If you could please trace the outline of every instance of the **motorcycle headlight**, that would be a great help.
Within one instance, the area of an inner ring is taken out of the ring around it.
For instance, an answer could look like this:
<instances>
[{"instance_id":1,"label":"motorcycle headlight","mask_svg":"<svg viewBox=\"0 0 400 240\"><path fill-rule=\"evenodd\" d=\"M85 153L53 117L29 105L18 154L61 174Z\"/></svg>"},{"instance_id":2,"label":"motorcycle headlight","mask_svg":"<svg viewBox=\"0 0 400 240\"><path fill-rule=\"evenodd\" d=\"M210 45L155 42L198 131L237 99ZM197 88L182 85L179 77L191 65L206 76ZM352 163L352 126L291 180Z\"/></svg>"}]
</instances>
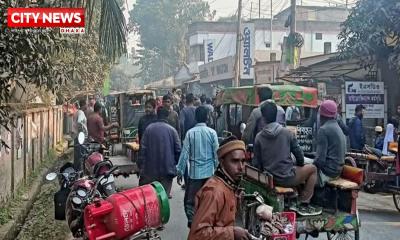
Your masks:
<instances>
[{"instance_id":1,"label":"motorcycle headlight","mask_svg":"<svg viewBox=\"0 0 400 240\"><path fill-rule=\"evenodd\" d=\"M80 198L76 197L74 197L73 196L72 201L75 205L81 205L83 202Z\"/></svg>"},{"instance_id":2,"label":"motorcycle headlight","mask_svg":"<svg viewBox=\"0 0 400 240\"><path fill-rule=\"evenodd\" d=\"M82 190L78 190L77 193L77 195L81 197L82 198L84 198L88 195L87 194L86 192Z\"/></svg>"}]
</instances>

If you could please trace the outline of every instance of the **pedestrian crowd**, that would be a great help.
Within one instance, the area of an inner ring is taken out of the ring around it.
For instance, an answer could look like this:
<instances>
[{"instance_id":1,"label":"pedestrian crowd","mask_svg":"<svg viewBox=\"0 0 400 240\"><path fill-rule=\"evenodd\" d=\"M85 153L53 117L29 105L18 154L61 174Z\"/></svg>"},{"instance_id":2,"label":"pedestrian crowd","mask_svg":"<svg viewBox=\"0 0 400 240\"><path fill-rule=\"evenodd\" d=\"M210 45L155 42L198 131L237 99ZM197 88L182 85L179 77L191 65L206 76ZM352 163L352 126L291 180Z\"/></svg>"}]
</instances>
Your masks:
<instances>
[{"instance_id":1,"label":"pedestrian crowd","mask_svg":"<svg viewBox=\"0 0 400 240\"><path fill-rule=\"evenodd\" d=\"M314 126L316 134L314 160L310 162L305 156L293 132L286 127L287 121L300 121L302 112L298 106L289 106L285 109L273 102L271 89L262 88L257 92L261 103L251 113L240 140L232 136L220 142L214 126L219 120L213 117L216 110L212 99L205 96L197 97L190 93L183 95L181 91L175 89L170 93L162 97L162 103L150 98L145 103L145 115L139 119L138 136L140 144L139 158L137 163L140 170L139 186L157 181L162 184L170 198L172 198L171 189L174 177L185 191L183 206L187 219L187 225L190 229L189 240L206 239L251 239L249 234L245 229L235 226L235 219L240 191L239 184L244 170L246 145L254 145L254 157L249 163L263 172L272 173L276 185L284 187L296 187L303 185L299 195L299 203L290 208L304 216L321 214L321 208L310 205L315 189L323 188L326 183L340 176L344 165L347 137L349 138L350 149L363 150L366 140L363 122L365 107L359 104L355 109L355 116L346 124L341 117L338 104L331 100L325 100L320 105ZM83 99L79 104L80 108L75 117L75 133L80 132L100 143L104 143L104 132L119 125L115 124L106 125L102 115L102 104L91 99L88 105ZM373 145L384 154L391 154L388 150L390 143L397 139L398 119L392 118L385 129L379 125L375 129L376 134Z\"/></svg>"}]
</instances>

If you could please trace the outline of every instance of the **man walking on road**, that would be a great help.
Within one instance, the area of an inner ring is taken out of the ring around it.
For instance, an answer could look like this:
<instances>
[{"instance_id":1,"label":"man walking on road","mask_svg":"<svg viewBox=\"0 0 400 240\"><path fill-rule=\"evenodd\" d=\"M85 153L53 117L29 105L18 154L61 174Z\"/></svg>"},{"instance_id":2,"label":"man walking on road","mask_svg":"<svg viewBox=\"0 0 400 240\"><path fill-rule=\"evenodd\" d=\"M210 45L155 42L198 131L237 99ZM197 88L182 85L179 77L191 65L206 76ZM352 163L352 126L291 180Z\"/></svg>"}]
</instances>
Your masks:
<instances>
[{"instance_id":1,"label":"man walking on road","mask_svg":"<svg viewBox=\"0 0 400 240\"><path fill-rule=\"evenodd\" d=\"M174 111L172 106L173 102L173 99L171 95L167 94L168 95L163 96L163 107L169 111L169 114L167 120L170 125L175 128L175 129L178 133L179 136L180 132L180 128L179 117L176 111Z\"/></svg>"},{"instance_id":2,"label":"man walking on road","mask_svg":"<svg viewBox=\"0 0 400 240\"><path fill-rule=\"evenodd\" d=\"M182 131L181 130L182 141L184 138L188 130L195 126L196 123L195 114L196 107L194 105L194 95L190 93L186 95L186 106L181 110L180 117L180 124Z\"/></svg>"},{"instance_id":3,"label":"man walking on road","mask_svg":"<svg viewBox=\"0 0 400 240\"><path fill-rule=\"evenodd\" d=\"M220 163L213 177L210 178L196 195L196 211L193 220L188 239L193 240L249 240L251 236L245 229L235 226L235 222L237 207L237 199L240 194L239 185L244 168L245 154L245 145L243 141L239 141L234 136L223 141L217 152Z\"/></svg>"},{"instance_id":4,"label":"man walking on road","mask_svg":"<svg viewBox=\"0 0 400 240\"><path fill-rule=\"evenodd\" d=\"M213 175L218 164L217 153L218 145L219 147L217 133L206 125L208 114L208 110L205 106L201 106L196 109L195 114L197 124L187 132L183 145L182 152L177 166L178 176L178 183L180 184L182 177L188 168L188 179L186 183L186 188L184 200L185 213L188 219L188 227L191 228L192 219L194 214L195 200L195 195L210 177Z\"/></svg>"},{"instance_id":5,"label":"man walking on road","mask_svg":"<svg viewBox=\"0 0 400 240\"><path fill-rule=\"evenodd\" d=\"M181 150L181 145L177 131L170 125L168 123L169 110L161 106L157 111L158 121L149 125L146 129L144 133L140 148L138 164L140 174L139 185L143 185L148 184L154 181L158 181L163 185L170 198L170 195L173 179L176 175L176 168Z\"/></svg>"},{"instance_id":6,"label":"man walking on road","mask_svg":"<svg viewBox=\"0 0 400 240\"><path fill-rule=\"evenodd\" d=\"M348 127L349 127L350 148L356 150L363 150L364 147L366 142L365 138L365 134L362 122L365 108L363 105L357 105L355 109L355 116L350 122Z\"/></svg>"},{"instance_id":7,"label":"man walking on road","mask_svg":"<svg viewBox=\"0 0 400 240\"><path fill-rule=\"evenodd\" d=\"M157 116L155 112L156 104L156 100L154 99L150 99L145 102L145 115L140 118L138 125L138 133L139 141L141 141L145 130L147 127L149 125L157 120Z\"/></svg>"}]
</instances>

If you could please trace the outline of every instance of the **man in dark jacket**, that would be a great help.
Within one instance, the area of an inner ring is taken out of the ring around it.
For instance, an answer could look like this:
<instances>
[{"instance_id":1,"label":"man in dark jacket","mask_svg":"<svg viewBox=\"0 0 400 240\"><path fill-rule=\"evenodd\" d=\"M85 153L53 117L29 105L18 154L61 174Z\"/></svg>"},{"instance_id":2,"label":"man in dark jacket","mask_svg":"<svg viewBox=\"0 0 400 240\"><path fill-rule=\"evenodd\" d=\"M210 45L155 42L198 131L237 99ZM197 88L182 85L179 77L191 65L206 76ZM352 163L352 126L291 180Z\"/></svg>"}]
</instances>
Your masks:
<instances>
[{"instance_id":1,"label":"man in dark jacket","mask_svg":"<svg viewBox=\"0 0 400 240\"><path fill-rule=\"evenodd\" d=\"M196 125L195 112L196 108L194 105L194 95L190 93L186 95L186 106L181 110L180 114L180 118L181 136L182 141L183 141L186 135L187 131Z\"/></svg>"},{"instance_id":2,"label":"man in dark jacket","mask_svg":"<svg viewBox=\"0 0 400 240\"><path fill-rule=\"evenodd\" d=\"M304 156L295 136L292 132L276 122L277 114L277 107L275 103L269 102L262 105L261 111L267 125L255 138L254 151L254 160L253 164L259 169L264 172L265 171L273 175L275 183L279 186L286 187L295 187L305 183L304 189L301 193L299 199L302 204L292 209L303 215L317 215L321 213L321 210L313 208L309 204L314 192L314 188L317 181L317 168L313 165L304 165ZM295 155L296 161L296 166L294 163L291 154Z\"/></svg>"},{"instance_id":3,"label":"man in dark jacket","mask_svg":"<svg viewBox=\"0 0 400 240\"><path fill-rule=\"evenodd\" d=\"M363 150L366 141L365 138L365 134L362 121L364 113L365 107L362 105L357 105L355 109L355 117L350 121L349 126L349 130L350 148L356 150Z\"/></svg>"},{"instance_id":4,"label":"man in dark jacket","mask_svg":"<svg viewBox=\"0 0 400 240\"><path fill-rule=\"evenodd\" d=\"M319 170L318 174L319 178L318 180L320 188L324 186L326 182L339 177L343 168L346 149L346 139L336 119L337 111L336 103L330 100L325 100L320 107L320 112L321 126L318 132L316 151L317 155L314 164Z\"/></svg>"},{"instance_id":5,"label":"man in dark jacket","mask_svg":"<svg viewBox=\"0 0 400 240\"><path fill-rule=\"evenodd\" d=\"M157 112L158 121L149 125L146 129L143 136L140 147L140 154L138 162L138 166L140 170L140 176L139 185L144 185L154 181L158 181L162 184L169 196L170 194L173 179L176 175L176 166L178 163L179 157L181 150L181 145L177 131L173 127L169 125L167 120L169 112L166 108L160 107Z\"/></svg>"},{"instance_id":6,"label":"man in dark jacket","mask_svg":"<svg viewBox=\"0 0 400 240\"><path fill-rule=\"evenodd\" d=\"M178 133L179 136L180 132L180 126L178 113L175 111L174 110L172 106L173 102L173 100L172 95L166 94L168 95L163 96L163 107L169 111L169 114L167 120L170 125L175 128L175 129Z\"/></svg>"},{"instance_id":7,"label":"man in dark jacket","mask_svg":"<svg viewBox=\"0 0 400 240\"><path fill-rule=\"evenodd\" d=\"M155 112L156 106L156 100L154 99L150 99L145 102L145 115L140 118L138 125L138 133L139 141L141 141L145 130L147 127L149 125L157 120L157 116Z\"/></svg>"}]
</instances>

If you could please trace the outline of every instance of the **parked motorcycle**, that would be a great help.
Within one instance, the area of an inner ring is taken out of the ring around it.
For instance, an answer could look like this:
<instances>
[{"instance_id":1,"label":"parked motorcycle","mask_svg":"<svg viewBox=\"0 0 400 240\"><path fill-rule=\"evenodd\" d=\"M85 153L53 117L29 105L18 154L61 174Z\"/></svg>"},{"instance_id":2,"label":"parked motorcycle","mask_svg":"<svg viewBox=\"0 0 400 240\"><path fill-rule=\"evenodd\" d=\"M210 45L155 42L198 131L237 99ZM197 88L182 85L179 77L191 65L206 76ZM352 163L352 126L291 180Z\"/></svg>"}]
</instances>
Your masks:
<instances>
[{"instance_id":1,"label":"parked motorcycle","mask_svg":"<svg viewBox=\"0 0 400 240\"><path fill-rule=\"evenodd\" d=\"M107 196L107 194L100 189L106 185L113 173L115 173L119 168L115 166L111 169L95 179L90 179L86 176L74 182L73 186L67 200L66 209L66 219L71 232L75 238L80 238L92 240L97 239L124 239L137 240L141 239L156 240L161 239L156 230L169 221L170 213L168 197L162 185L158 182L117 193ZM54 180L57 174L51 173L45 177L49 180Z\"/></svg>"},{"instance_id":2,"label":"parked motorcycle","mask_svg":"<svg viewBox=\"0 0 400 240\"><path fill-rule=\"evenodd\" d=\"M114 179L113 174L119 167L112 167L109 171L105 172L97 178L92 178L89 176L85 176L79 179L78 177L80 173L76 172L72 175L75 177L70 177L68 183L62 185L62 189L68 189L69 193L65 199L59 199L58 203L63 201L64 205L60 204L55 207L56 217L57 220L67 220L68 225L74 237L82 237L84 232L84 228L83 215L85 207L89 204L92 203L95 198L103 199L115 193L115 187L113 190ZM54 173L49 173L46 177L46 180L53 181L58 175L60 179L60 174ZM63 172L61 178L66 175ZM64 211L64 215L62 215L63 209Z\"/></svg>"},{"instance_id":3,"label":"parked motorcycle","mask_svg":"<svg viewBox=\"0 0 400 240\"><path fill-rule=\"evenodd\" d=\"M80 173L75 170L72 163L68 162L67 163L63 165L60 169L58 174L56 173L52 173L47 175L47 180L51 180L54 179L58 177L60 188L54 195L55 217L56 220L65 220L65 216L66 200L67 199L69 194L70 194L70 189L72 185L79 177Z\"/></svg>"}]
</instances>

